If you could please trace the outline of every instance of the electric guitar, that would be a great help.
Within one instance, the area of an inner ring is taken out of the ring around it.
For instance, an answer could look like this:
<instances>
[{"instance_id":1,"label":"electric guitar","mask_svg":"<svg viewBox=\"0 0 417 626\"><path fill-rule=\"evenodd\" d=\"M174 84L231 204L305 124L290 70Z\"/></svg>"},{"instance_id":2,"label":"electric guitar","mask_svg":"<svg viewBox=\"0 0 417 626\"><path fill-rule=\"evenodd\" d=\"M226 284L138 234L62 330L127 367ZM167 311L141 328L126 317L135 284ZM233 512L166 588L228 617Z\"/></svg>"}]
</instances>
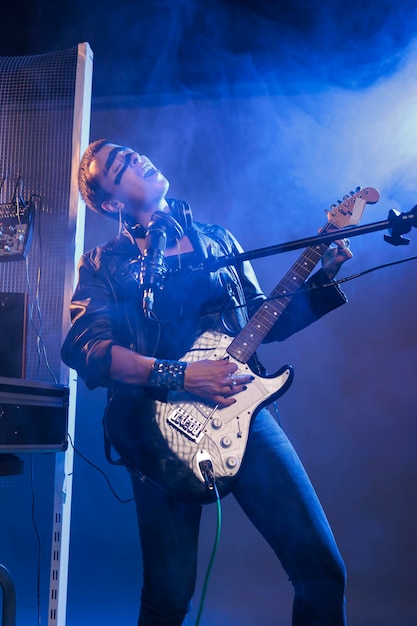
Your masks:
<instances>
[{"instance_id":1,"label":"electric guitar","mask_svg":"<svg viewBox=\"0 0 417 626\"><path fill-rule=\"evenodd\" d=\"M150 400L142 388L127 394L116 394L110 403L105 416L105 429L110 442L126 464L138 470L145 476L176 497L204 504L214 500L214 479L220 498L230 492L243 460L252 421L259 410L281 396L290 386L293 376L292 366L286 365L272 375L261 376L250 369L249 361L287 306L292 296L306 280L327 249L329 244L322 243L306 249L239 334L232 340L229 335L213 331L203 333L181 360L189 362L205 359L227 359L237 364L239 373L250 373L254 378L246 390L236 395L236 404L221 408L184 391L169 391L166 402ZM353 193L327 212L327 223L320 231L324 233L358 224L367 203L376 203L380 195L374 188L366 188Z\"/></svg>"}]
</instances>

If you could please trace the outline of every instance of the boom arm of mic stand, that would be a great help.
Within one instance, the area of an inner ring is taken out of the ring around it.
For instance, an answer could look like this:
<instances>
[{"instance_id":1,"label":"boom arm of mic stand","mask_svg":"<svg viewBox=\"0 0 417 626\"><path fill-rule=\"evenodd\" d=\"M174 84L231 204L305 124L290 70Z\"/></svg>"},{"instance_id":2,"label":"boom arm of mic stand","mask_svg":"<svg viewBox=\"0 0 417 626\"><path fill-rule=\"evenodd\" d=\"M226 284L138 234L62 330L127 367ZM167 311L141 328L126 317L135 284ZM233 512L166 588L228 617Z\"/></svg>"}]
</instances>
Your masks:
<instances>
[{"instance_id":1,"label":"boom arm of mic stand","mask_svg":"<svg viewBox=\"0 0 417 626\"><path fill-rule=\"evenodd\" d=\"M341 229L337 229L327 233L305 238L282 244L275 245L241 253L234 255L228 255L216 258L210 257L200 265L200 269L211 271L230 265L235 265L241 262L278 254L302 248L315 246L321 243L327 243L329 244L340 237L341 232L350 238L382 230L389 230L392 235L384 237L386 241L395 245L403 245L409 242L400 236L410 231L412 227L417 227L417 204L412 210L406 213L398 213L394 210L390 210L387 220L349 228Z\"/></svg>"}]
</instances>

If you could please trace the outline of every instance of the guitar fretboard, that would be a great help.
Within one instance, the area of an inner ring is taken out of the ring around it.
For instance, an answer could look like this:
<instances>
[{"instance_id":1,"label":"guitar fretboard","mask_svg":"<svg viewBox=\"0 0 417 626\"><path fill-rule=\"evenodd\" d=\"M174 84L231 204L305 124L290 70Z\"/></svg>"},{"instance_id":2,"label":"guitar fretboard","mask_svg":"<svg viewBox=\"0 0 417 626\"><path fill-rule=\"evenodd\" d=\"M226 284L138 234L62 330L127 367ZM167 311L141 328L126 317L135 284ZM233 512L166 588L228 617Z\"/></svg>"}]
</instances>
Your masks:
<instances>
[{"instance_id":1,"label":"guitar fretboard","mask_svg":"<svg viewBox=\"0 0 417 626\"><path fill-rule=\"evenodd\" d=\"M293 295L303 284L328 248L328 244L320 244L316 246L307 248L297 260L269 296L265 302L254 315L245 327L231 343L228 348L227 352L241 363L247 363L277 321L288 305ZM328 230L329 223L322 231Z\"/></svg>"}]
</instances>

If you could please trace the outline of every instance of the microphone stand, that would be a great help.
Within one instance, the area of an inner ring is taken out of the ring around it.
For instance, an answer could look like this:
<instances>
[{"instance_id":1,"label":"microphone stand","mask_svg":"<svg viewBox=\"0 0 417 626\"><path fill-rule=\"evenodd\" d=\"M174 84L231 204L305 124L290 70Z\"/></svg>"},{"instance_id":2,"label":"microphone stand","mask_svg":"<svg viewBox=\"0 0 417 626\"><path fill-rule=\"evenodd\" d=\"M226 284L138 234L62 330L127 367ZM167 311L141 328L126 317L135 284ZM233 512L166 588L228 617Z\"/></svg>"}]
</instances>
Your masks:
<instances>
[{"instance_id":1,"label":"microphone stand","mask_svg":"<svg viewBox=\"0 0 417 626\"><path fill-rule=\"evenodd\" d=\"M227 255L217 258L210 256L207 260L202 262L197 269L202 269L210 271L215 271L220 268L230 265L235 265L241 262L278 254L306 247L311 247L323 243L330 243L342 237L346 237L350 238L382 230L388 230L390 234L384 236L384 240L392 245L408 245L410 240L401 236L410 231L412 227L417 227L417 204L412 210L406 213L400 213L392 209L389 212L387 220L372 223L365 225L334 230L325 234L321 234L285 243L257 249L233 255Z\"/></svg>"}]
</instances>

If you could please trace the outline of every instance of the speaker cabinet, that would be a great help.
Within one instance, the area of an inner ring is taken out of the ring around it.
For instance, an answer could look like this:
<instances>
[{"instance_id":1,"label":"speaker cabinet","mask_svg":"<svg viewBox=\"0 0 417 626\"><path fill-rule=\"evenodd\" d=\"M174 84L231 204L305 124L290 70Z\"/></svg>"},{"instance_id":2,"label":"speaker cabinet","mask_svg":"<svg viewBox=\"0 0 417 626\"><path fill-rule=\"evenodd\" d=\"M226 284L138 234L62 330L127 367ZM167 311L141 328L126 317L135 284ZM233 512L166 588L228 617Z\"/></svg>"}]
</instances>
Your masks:
<instances>
[{"instance_id":1,"label":"speaker cabinet","mask_svg":"<svg viewBox=\"0 0 417 626\"><path fill-rule=\"evenodd\" d=\"M25 373L26 336L27 328L27 295L24 293L6 293L4 292L0 294L0 376L5 377L20 378L24 378Z\"/></svg>"}]
</instances>

